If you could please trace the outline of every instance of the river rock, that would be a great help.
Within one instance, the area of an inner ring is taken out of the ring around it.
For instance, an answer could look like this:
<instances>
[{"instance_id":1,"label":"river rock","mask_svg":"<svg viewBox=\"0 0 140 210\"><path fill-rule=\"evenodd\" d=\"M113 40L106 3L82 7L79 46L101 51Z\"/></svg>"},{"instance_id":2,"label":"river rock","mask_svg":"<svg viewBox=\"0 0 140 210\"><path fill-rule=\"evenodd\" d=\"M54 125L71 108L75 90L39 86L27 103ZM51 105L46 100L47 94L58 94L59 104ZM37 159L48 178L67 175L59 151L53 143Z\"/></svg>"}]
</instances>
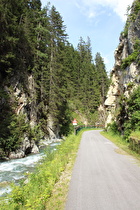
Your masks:
<instances>
[{"instance_id":1,"label":"river rock","mask_svg":"<svg viewBox=\"0 0 140 210\"><path fill-rule=\"evenodd\" d=\"M23 142L22 143L21 147L19 149L15 151L10 152L9 157L9 159L14 159L23 158L27 155L31 153L35 154L38 153L39 153L39 149L35 143L35 141L33 140L29 140L29 138L27 137L25 137Z\"/></svg>"},{"instance_id":2,"label":"river rock","mask_svg":"<svg viewBox=\"0 0 140 210\"><path fill-rule=\"evenodd\" d=\"M4 182L0 182L0 187L4 187L10 184L9 183L8 181L2 181Z\"/></svg>"},{"instance_id":3,"label":"river rock","mask_svg":"<svg viewBox=\"0 0 140 210\"><path fill-rule=\"evenodd\" d=\"M35 153L33 154L39 153L39 147L38 149L37 145L34 144L32 150L31 148L31 153Z\"/></svg>"},{"instance_id":4,"label":"river rock","mask_svg":"<svg viewBox=\"0 0 140 210\"><path fill-rule=\"evenodd\" d=\"M21 150L17 150L14 152L10 152L9 157L9 159L16 159L25 157L25 152Z\"/></svg>"}]
</instances>

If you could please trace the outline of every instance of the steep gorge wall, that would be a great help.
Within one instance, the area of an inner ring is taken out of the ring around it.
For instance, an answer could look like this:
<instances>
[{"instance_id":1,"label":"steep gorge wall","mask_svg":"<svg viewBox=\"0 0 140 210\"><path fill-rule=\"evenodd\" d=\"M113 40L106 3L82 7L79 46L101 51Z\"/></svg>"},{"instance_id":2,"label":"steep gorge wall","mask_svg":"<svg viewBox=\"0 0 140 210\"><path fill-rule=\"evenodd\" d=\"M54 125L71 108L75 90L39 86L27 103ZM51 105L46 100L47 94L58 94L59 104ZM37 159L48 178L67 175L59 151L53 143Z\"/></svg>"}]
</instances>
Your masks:
<instances>
[{"instance_id":1,"label":"steep gorge wall","mask_svg":"<svg viewBox=\"0 0 140 210\"><path fill-rule=\"evenodd\" d=\"M130 93L139 85L140 85L140 10L138 10L136 6L140 5L139 1L134 1L133 5L132 6L131 11L125 26L124 32L121 33L120 38L120 42L117 49L116 49L114 54L115 58L115 64L113 69L111 73L111 84L108 91L107 96L107 98L104 104L107 112L107 115L106 126L113 121L116 120L117 113L119 108L119 104L122 97L124 100L129 97Z\"/></svg>"},{"instance_id":2,"label":"steep gorge wall","mask_svg":"<svg viewBox=\"0 0 140 210\"><path fill-rule=\"evenodd\" d=\"M3 130L1 130L0 143L0 158L2 159L6 157L12 159L18 158L22 158L31 153L38 153L40 147L58 139L59 137L59 128L54 128L54 124L53 119L48 118L48 106L46 100L41 99L40 93L37 87L36 80L33 74L24 73L26 74L16 73L10 77L6 76L1 82L0 89L1 96L0 94L0 118Z\"/></svg>"},{"instance_id":3,"label":"steep gorge wall","mask_svg":"<svg viewBox=\"0 0 140 210\"><path fill-rule=\"evenodd\" d=\"M20 146L14 146L16 143L13 139L13 148L15 147L16 149L11 150L7 153L5 148L6 156L10 158L21 158L25 156L30 153L39 153L38 142L33 139L35 138L31 138L31 129L34 129L38 122L37 115L37 106L35 97L36 93L35 84L34 79L32 75L24 74L25 75L19 74L14 74L13 76L9 78L5 77L1 85L1 87L7 96L8 97L5 97L1 98L1 100L0 107L7 115L2 118L4 124L4 118L9 118L8 126L6 123L3 125L9 127L9 130L7 127L7 132L10 132L11 127L12 126L13 126L13 130L16 129L17 124L15 122L15 116L17 116L18 121L19 125L18 125L20 130L21 128L21 134L19 129L18 131L19 135L15 132L16 133L12 136L16 136L14 140L22 142L17 144ZM5 143L6 145L2 144L4 148L5 147L9 145L8 140L7 138ZM23 126L26 126L26 130L23 130ZM10 138L10 133L6 136ZM16 140L17 136L19 139ZM24 121L23 119L22 121L23 117L24 115Z\"/></svg>"},{"instance_id":4,"label":"steep gorge wall","mask_svg":"<svg viewBox=\"0 0 140 210\"><path fill-rule=\"evenodd\" d=\"M0 158L4 158L7 157L11 159L18 158L22 158L31 153L39 153L39 147L44 144L50 143L54 137L53 141L56 141L57 136L55 132L51 131L51 136L48 128L47 123L51 123L47 117L48 108L44 101L39 98L39 93L37 87L36 81L33 74L19 72L15 72L12 76L6 76L2 78L0 88L0 112L1 110L0 116L1 124L3 131L1 128L0 145ZM44 121L42 123L42 116L44 116L44 112L47 115L44 117ZM53 130L53 121L51 127Z\"/></svg>"}]
</instances>

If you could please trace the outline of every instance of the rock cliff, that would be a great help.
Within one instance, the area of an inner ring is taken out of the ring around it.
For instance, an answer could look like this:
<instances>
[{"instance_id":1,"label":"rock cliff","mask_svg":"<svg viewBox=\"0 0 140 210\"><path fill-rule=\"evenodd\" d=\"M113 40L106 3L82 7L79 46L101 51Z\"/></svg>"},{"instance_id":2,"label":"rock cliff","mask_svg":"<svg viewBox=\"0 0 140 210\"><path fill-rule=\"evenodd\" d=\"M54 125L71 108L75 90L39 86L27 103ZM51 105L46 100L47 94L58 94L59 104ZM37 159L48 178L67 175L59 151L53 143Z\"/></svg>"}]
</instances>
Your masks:
<instances>
[{"instance_id":1,"label":"rock cliff","mask_svg":"<svg viewBox=\"0 0 140 210\"><path fill-rule=\"evenodd\" d=\"M11 127L13 123L13 130L16 129L17 124L16 123L14 124L13 116L17 116L17 120L19 118L18 122L22 124L18 126L20 130L22 131L18 130L19 134L13 134L17 136L20 138L18 145L14 150L14 146L13 147L13 151L9 151L6 155L7 157L11 159L18 158L22 158L26 156L27 154L32 153L38 153L39 151L38 145L38 141L35 141L31 136L31 129L34 129L38 122L37 115L37 110L36 101L35 99L33 100L35 97L35 84L32 75L28 75L28 74L23 76L22 74L18 75L18 74L12 77L6 81L5 79L3 82L3 91L7 94L8 98L4 101L3 105L3 109L6 109L6 103L8 104L9 110L4 110L7 112L7 119L9 118L10 123L9 124ZM8 115L9 111L13 114L9 117ZM26 127L26 131L22 129L24 125ZM13 144L16 144L16 142L13 142ZM11 129L9 126L9 131ZM8 144L7 141L6 144ZM24 116L24 121L23 119Z\"/></svg>"},{"instance_id":2,"label":"rock cliff","mask_svg":"<svg viewBox=\"0 0 140 210\"><path fill-rule=\"evenodd\" d=\"M134 1L124 29L120 36L120 42L114 54L115 58L115 62L114 67L111 73L111 83L108 91L106 100L104 104L107 112L107 115L106 126L113 121L116 120L117 113L119 109L119 104L122 97L124 99L129 97L130 93L139 85L140 85L140 18L139 1Z\"/></svg>"},{"instance_id":3,"label":"rock cliff","mask_svg":"<svg viewBox=\"0 0 140 210\"><path fill-rule=\"evenodd\" d=\"M45 127L41 127L41 119L40 115L43 115L43 112L47 112L47 107L44 102L37 99L37 85L33 75L28 73L23 75L22 73L15 73L11 78L6 77L1 81L1 85L2 89L0 89L2 97L0 99L0 108L1 112L0 118L2 121L6 130L5 133L7 132L7 136L5 138L5 142L1 140L1 144L3 148L3 152L0 147L0 158L5 158L6 157L12 159L18 158L22 158L31 153L39 153L39 147L41 146L41 142L45 141L45 145L51 142L51 136L48 130L46 121L46 127L44 121L43 126ZM43 108L40 108L40 103L42 103ZM56 138L56 136L54 133L53 137ZM10 143L10 150L8 147ZM55 139L52 140L55 141Z\"/></svg>"}]
</instances>

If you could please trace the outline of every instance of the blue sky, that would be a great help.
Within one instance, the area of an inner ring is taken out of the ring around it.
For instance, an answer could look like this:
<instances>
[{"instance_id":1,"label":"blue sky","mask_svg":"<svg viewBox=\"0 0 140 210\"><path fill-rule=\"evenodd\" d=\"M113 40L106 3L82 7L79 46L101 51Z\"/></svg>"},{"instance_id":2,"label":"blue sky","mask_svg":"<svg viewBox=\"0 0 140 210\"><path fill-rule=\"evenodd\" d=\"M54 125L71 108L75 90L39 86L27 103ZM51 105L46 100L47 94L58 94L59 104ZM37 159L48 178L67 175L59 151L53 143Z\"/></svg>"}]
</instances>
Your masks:
<instances>
[{"instance_id":1,"label":"blue sky","mask_svg":"<svg viewBox=\"0 0 140 210\"><path fill-rule=\"evenodd\" d=\"M69 41L76 49L80 36L86 41L88 36L90 37L92 46L92 54L94 59L96 53L99 52L104 59L105 64L107 72L109 72L112 70L114 63L114 52L117 47L119 43L119 37L122 30L123 30L126 19L126 12L128 5L132 4L133 0L50 0L51 5L54 5L59 13L60 13L66 26L66 31L69 36ZM41 0L42 6L46 6L48 2L47 0Z\"/></svg>"}]
</instances>

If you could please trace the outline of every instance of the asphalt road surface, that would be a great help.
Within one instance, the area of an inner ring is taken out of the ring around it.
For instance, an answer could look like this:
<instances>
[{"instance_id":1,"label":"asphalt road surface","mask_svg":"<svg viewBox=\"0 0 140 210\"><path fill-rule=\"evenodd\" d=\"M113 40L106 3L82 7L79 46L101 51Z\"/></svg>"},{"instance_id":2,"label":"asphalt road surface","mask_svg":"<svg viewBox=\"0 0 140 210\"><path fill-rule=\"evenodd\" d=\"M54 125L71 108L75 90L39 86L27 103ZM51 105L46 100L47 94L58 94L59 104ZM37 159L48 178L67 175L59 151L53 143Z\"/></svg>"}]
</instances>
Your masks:
<instances>
[{"instance_id":1,"label":"asphalt road surface","mask_svg":"<svg viewBox=\"0 0 140 210\"><path fill-rule=\"evenodd\" d=\"M140 210L140 167L135 159L130 156L123 154L121 150L111 142L100 134L99 131L87 131L83 133L76 161L74 167L67 200L66 206L66 210Z\"/></svg>"}]
</instances>

